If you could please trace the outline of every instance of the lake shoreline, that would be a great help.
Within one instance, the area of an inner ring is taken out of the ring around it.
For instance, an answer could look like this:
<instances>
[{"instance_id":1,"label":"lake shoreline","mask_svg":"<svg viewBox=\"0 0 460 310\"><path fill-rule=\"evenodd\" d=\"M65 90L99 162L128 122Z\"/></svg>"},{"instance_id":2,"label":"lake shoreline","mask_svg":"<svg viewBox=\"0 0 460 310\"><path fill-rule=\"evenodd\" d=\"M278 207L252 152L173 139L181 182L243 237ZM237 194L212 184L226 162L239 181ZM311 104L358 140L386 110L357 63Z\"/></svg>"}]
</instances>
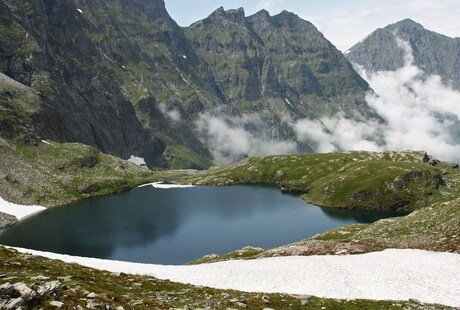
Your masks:
<instances>
[{"instance_id":1,"label":"lake shoreline","mask_svg":"<svg viewBox=\"0 0 460 310\"><path fill-rule=\"evenodd\" d=\"M379 219L397 216L398 214L377 211L355 210L329 210L306 203L297 196L284 194L274 187L251 185L243 185L228 187L202 186L185 188L169 184L149 184L125 193L83 201L60 208L52 208L37 216L30 217L25 221L3 230L0 236L0 243L7 245L68 254L150 263L182 264L194 261L212 253L222 255L248 246L268 249L283 246L323 232L350 224L371 223ZM66 246L73 243L73 248Z\"/></svg>"},{"instance_id":2,"label":"lake shoreline","mask_svg":"<svg viewBox=\"0 0 460 310\"><path fill-rule=\"evenodd\" d=\"M17 224L21 220L29 216L37 213L46 210L46 208L41 206L33 206L21 205L9 202L0 197L0 228L1 228Z\"/></svg>"}]
</instances>

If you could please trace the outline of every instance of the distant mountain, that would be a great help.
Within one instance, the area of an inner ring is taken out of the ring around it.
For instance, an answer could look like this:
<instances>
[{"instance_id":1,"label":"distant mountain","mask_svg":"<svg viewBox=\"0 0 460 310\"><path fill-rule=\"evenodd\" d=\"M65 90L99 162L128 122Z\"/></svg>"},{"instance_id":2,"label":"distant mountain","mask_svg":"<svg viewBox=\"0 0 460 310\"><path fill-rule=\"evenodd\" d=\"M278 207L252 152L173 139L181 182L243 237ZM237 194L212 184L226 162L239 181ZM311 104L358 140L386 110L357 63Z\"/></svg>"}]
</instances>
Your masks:
<instances>
[{"instance_id":1,"label":"distant mountain","mask_svg":"<svg viewBox=\"0 0 460 310\"><path fill-rule=\"evenodd\" d=\"M298 117L316 117L335 114L341 112L354 117L369 117L371 112L363 100L363 96L369 85L355 72L350 64L343 56L312 24L285 10L276 16L271 16L264 10L246 18L243 8L225 11L222 6L205 19L197 22L186 28L186 34L196 51L209 65L228 102L233 103L241 112L255 112L276 115L280 112L288 112Z\"/></svg>"},{"instance_id":2,"label":"distant mountain","mask_svg":"<svg viewBox=\"0 0 460 310\"><path fill-rule=\"evenodd\" d=\"M386 70L393 71L401 67L405 64L405 50L399 46L396 38L399 38L409 43L413 53L414 59L414 64L428 74L440 75L444 82L460 91L460 38L451 38L426 29L421 25L409 19L406 19L381 29L378 29L346 52L346 56L349 61L364 66L365 69L373 71Z\"/></svg>"},{"instance_id":3,"label":"distant mountain","mask_svg":"<svg viewBox=\"0 0 460 310\"><path fill-rule=\"evenodd\" d=\"M354 70L342 54L311 24L288 12L271 17L265 10L246 18L242 9L225 11L221 7L209 17L186 28L179 27L168 14L163 0L61 1L43 0L22 1L14 0L0 0L0 137L19 143L36 143L41 138L65 142L79 142L96 147L104 152L126 158L132 155L145 157L150 166L204 168L211 164L212 156L205 139L195 128L195 122L202 112L218 111L233 116L240 116L244 113L255 113L262 118L262 124L247 129L259 134L266 133L269 138L293 139L292 130L281 120L286 116L297 118L312 118L339 113L361 119L375 116L364 100L368 85Z\"/></svg>"}]
</instances>

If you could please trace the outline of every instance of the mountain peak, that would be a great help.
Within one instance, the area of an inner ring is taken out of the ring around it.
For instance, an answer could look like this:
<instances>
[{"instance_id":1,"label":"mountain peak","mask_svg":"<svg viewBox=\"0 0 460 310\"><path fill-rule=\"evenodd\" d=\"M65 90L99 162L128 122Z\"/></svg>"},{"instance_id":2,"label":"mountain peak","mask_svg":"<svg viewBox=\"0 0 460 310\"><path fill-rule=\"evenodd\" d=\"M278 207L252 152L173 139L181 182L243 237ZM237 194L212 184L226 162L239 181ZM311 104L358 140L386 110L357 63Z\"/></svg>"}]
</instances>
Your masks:
<instances>
[{"instance_id":1,"label":"mountain peak","mask_svg":"<svg viewBox=\"0 0 460 310\"><path fill-rule=\"evenodd\" d=\"M223 6L221 6L212 13L211 13L209 17L216 16L224 16L231 19L234 18L238 18L245 17L245 13L244 8L241 7L237 9L231 9L225 10Z\"/></svg>"},{"instance_id":2,"label":"mountain peak","mask_svg":"<svg viewBox=\"0 0 460 310\"><path fill-rule=\"evenodd\" d=\"M270 13L267 10L263 9L254 14L254 16L261 16L270 17Z\"/></svg>"},{"instance_id":3,"label":"mountain peak","mask_svg":"<svg viewBox=\"0 0 460 310\"><path fill-rule=\"evenodd\" d=\"M248 17L248 19L250 23L268 25L266 24L271 22L270 21L271 17L268 11L264 9L263 9L258 12Z\"/></svg>"},{"instance_id":4,"label":"mountain peak","mask_svg":"<svg viewBox=\"0 0 460 310\"><path fill-rule=\"evenodd\" d=\"M300 17L294 13L291 12L286 10L284 10L277 15L276 16L282 17L299 18L300 20Z\"/></svg>"},{"instance_id":5,"label":"mountain peak","mask_svg":"<svg viewBox=\"0 0 460 310\"><path fill-rule=\"evenodd\" d=\"M404 19L395 23L396 24L405 24L420 25L420 24L409 18L405 18L407 19Z\"/></svg>"},{"instance_id":6,"label":"mountain peak","mask_svg":"<svg viewBox=\"0 0 460 310\"><path fill-rule=\"evenodd\" d=\"M314 27L314 25L298 16L297 14L290 12L286 10L283 10L283 11L273 17L273 18L278 26L284 26L301 31L309 31L313 30L317 31L316 27Z\"/></svg>"},{"instance_id":7,"label":"mountain peak","mask_svg":"<svg viewBox=\"0 0 460 310\"><path fill-rule=\"evenodd\" d=\"M408 18L406 19L405 19L395 23L388 26L389 28L410 29L421 29L419 30L425 29L422 25L409 18Z\"/></svg>"},{"instance_id":8,"label":"mountain peak","mask_svg":"<svg viewBox=\"0 0 460 310\"><path fill-rule=\"evenodd\" d=\"M405 51L400 47L395 39L395 36L407 42L411 45L414 59L414 63L426 73L440 76L445 84L460 90L460 78L458 74L460 67L457 60L460 56L457 40L429 30L425 28L420 24L410 19L405 19L377 30L360 42L351 48L347 54L347 58L352 62L361 65L368 71L393 71L405 66Z\"/></svg>"}]
</instances>

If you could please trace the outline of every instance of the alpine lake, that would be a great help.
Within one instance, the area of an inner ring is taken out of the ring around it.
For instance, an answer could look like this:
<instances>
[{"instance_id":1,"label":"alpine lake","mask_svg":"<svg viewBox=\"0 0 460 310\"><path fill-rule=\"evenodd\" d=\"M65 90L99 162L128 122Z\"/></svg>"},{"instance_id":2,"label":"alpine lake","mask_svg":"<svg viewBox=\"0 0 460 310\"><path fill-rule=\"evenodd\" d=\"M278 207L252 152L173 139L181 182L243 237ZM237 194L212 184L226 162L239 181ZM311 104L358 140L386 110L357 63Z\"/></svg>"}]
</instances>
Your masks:
<instances>
[{"instance_id":1,"label":"alpine lake","mask_svg":"<svg viewBox=\"0 0 460 310\"><path fill-rule=\"evenodd\" d=\"M146 186L137 188L125 193L81 201L70 205L49 209L25 219L16 225L0 230L0 244L71 255L147 263L170 264L183 264L200 258L210 253L224 254L247 246L271 248L298 241L322 232L348 224L373 222L380 219L402 215L401 213L323 208L308 204L295 195L283 193L278 189L272 187L247 185L242 186L173 188L163 189Z\"/></svg>"}]
</instances>

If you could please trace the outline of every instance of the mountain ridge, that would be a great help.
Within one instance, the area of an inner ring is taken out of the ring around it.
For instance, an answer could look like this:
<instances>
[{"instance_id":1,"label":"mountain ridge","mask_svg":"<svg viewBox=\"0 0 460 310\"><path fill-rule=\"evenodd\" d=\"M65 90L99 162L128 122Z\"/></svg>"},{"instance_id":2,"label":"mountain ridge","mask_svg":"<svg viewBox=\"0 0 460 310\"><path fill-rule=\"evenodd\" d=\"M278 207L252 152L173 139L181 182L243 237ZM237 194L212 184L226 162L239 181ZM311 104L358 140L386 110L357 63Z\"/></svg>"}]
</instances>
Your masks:
<instances>
[{"instance_id":1,"label":"mountain ridge","mask_svg":"<svg viewBox=\"0 0 460 310\"><path fill-rule=\"evenodd\" d=\"M373 71L394 71L402 67L406 64L406 51L397 44L396 37L408 42L414 58L413 64L420 68L427 74L440 76L445 84L452 87L457 90L460 90L460 74L458 73L460 69L460 38L452 38L425 28L420 24L408 18L378 29L349 49L346 53L347 59L353 63L363 66L366 70Z\"/></svg>"},{"instance_id":2,"label":"mountain ridge","mask_svg":"<svg viewBox=\"0 0 460 310\"><path fill-rule=\"evenodd\" d=\"M261 122L244 124L244 130L269 141L276 140L295 141L295 135L285 119L317 118L341 113L351 118L364 119L377 117L364 100L368 86L338 50L310 23L287 11L271 17L265 10L247 18L243 9L226 10L219 8L207 18L182 29L169 15L162 0L117 0L112 2L72 0L63 2L45 1L19 2L15 0L1 0L0 45L0 72L25 86L20 93L3 80L0 90L0 133L4 138L35 144L42 138L63 142L79 142L93 146L106 153L128 159L132 155L144 157L151 167L172 168L208 168L212 160L212 147L205 134L195 129L200 115L211 113L237 118L253 113L260 115ZM258 23L268 23L275 32L270 38ZM19 102L26 95L31 103L27 109ZM299 150L310 150L308 143L304 143Z\"/></svg>"}]
</instances>

